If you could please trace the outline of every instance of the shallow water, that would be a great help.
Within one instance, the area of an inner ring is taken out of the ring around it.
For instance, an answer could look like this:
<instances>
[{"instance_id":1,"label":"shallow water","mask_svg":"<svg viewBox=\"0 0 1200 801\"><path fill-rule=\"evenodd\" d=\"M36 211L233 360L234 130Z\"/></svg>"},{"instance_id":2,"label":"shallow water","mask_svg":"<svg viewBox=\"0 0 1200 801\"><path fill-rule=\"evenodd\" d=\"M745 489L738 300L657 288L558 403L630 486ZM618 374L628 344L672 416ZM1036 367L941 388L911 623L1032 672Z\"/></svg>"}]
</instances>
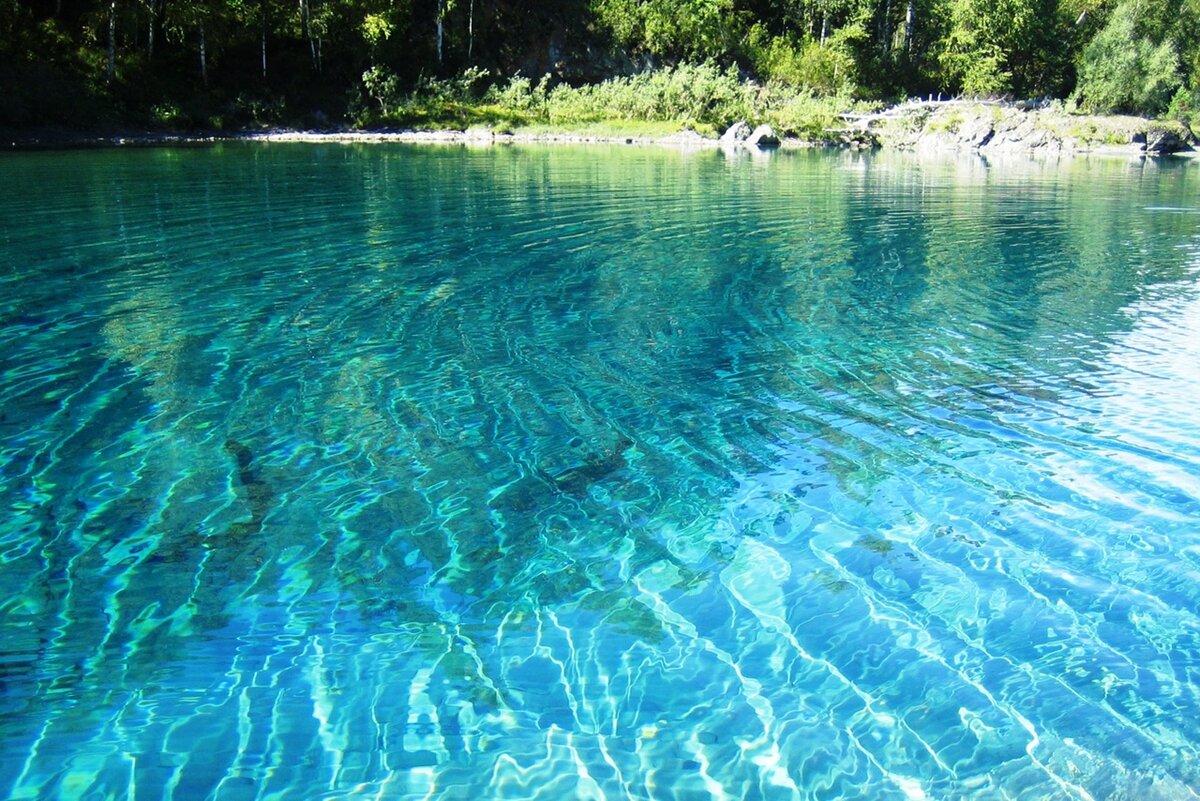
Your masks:
<instances>
[{"instance_id":1,"label":"shallow water","mask_svg":"<svg viewBox=\"0 0 1200 801\"><path fill-rule=\"evenodd\" d=\"M1200 170L1188 163L1086 160L1049 163L788 152L765 158L630 148L437 148L292 144L0 155L0 698L0 795L18 799L807 799L1196 798L1200 783Z\"/></svg>"}]
</instances>

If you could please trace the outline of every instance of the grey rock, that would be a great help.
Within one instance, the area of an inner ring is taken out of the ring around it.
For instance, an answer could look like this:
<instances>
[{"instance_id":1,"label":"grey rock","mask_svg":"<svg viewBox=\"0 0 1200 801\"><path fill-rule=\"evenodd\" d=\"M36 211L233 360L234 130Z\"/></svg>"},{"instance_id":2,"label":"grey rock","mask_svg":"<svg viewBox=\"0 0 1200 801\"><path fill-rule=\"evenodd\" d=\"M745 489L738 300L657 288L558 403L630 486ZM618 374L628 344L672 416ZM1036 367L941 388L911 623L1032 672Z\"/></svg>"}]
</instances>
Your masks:
<instances>
[{"instance_id":1,"label":"grey rock","mask_svg":"<svg viewBox=\"0 0 1200 801\"><path fill-rule=\"evenodd\" d=\"M1188 147L1186 136L1180 128L1159 124L1150 126L1145 133L1145 152L1151 154L1166 154L1178 152Z\"/></svg>"},{"instance_id":2,"label":"grey rock","mask_svg":"<svg viewBox=\"0 0 1200 801\"><path fill-rule=\"evenodd\" d=\"M488 128L469 128L463 135L464 140L471 143L489 144L495 141L496 135L494 131Z\"/></svg>"},{"instance_id":3,"label":"grey rock","mask_svg":"<svg viewBox=\"0 0 1200 801\"><path fill-rule=\"evenodd\" d=\"M839 132L837 136L837 143L845 147L852 149L868 149L878 147L880 143L878 135L874 132L865 128L860 129L850 129Z\"/></svg>"},{"instance_id":4,"label":"grey rock","mask_svg":"<svg viewBox=\"0 0 1200 801\"><path fill-rule=\"evenodd\" d=\"M737 121L726 130L719 139L719 144L731 146L739 144L745 141L752 133L751 129L747 122L743 121Z\"/></svg>"},{"instance_id":5,"label":"grey rock","mask_svg":"<svg viewBox=\"0 0 1200 801\"><path fill-rule=\"evenodd\" d=\"M778 147L781 142L771 126L766 124L762 124L755 128L745 140L745 146L763 148Z\"/></svg>"},{"instance_id":6,"label":"grey rock","mask_svg":"<svg viewBox=\"0 0 1200 801\"><path fill-rule=\"evenodd\" d=\"M984 146L993 138L994 129L990 121L977 116L963 124L958 132L958 137L962 145L971 148L979 148Z\"/></svg>"},{"instance_id":7,"label":"grey rock","mask_svg":"<svg viewBox=\"0 0 1200 801\"><path fill-rule=\"evenodd\" d=\"M688 145L700 145L712 142L694 130L687 129L665 139L666 142Z\"/></svg>"}]
</instances>

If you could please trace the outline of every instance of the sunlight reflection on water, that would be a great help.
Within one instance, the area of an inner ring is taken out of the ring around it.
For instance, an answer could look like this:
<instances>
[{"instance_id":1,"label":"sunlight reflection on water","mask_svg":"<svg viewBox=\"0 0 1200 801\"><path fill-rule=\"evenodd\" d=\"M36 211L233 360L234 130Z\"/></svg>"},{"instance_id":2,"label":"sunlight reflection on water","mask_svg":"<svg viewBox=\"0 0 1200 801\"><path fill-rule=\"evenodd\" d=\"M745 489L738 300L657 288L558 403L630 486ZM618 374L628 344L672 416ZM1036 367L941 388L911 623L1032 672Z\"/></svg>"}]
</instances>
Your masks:
<instances>
[{"instance_id":1,"label":"sunlight reflection on water","mask_svg":"<svg viewBox=\"0 0 1200 801\"><path fill-rule=\"evenodd\" d=\"M1192 798L1200 737L1200 433L1200 270L1194 165L1137 161L1004 162L843 153L781 153L762 160L648 149L259 146L4 155L0 233L0 493L9 512L0 523L0 785L10 798L306 799L311 798Z\"/></svg>"}]
</instances>

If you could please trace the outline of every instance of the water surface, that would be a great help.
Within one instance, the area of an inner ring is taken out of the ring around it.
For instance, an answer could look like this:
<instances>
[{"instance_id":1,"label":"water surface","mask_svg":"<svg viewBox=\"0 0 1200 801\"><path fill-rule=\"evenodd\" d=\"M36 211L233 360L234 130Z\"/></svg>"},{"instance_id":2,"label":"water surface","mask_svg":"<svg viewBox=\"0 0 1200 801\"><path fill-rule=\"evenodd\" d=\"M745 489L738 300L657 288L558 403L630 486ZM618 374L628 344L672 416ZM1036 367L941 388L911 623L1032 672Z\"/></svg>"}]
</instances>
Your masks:
<instances>
[{"instance_id":1,"label":"water surface","mask_svg":"<svg viewBox=\"0 0 1200 801\"><path fill-rule=\"evenodd\" d=\"M289 144L0 155L0 733L0 795L18 799L813 799L1196 798L1200 787L1200 175L1192 164L1122 161L1008 162L789 152L765 158L630 148L439 148Z\"/></svg>"}]
</instances>

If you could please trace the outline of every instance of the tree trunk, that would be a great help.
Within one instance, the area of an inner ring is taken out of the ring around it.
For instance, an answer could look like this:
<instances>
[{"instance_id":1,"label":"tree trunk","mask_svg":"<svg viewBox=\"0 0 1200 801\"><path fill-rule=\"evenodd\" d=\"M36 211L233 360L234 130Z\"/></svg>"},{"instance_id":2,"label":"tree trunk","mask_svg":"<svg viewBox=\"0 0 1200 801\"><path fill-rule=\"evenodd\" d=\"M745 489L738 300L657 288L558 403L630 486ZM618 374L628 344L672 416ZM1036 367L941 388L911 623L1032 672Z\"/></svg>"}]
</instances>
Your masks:
<instances>
[{"instance_id":1,"label":"tree trunk","mask_svg":"<svg viewBox=\"0 0 1200 801\"><path fill-rule=\"evenodd\" d=\"M111 0L109 9L106 76L108 82L113 82L115 71L115 48L116 14L116 0Z\"/></svg>"},{"instance_id":2,"label":"tree trunk","mask_svg":"<svg viewBox=\"0 0 1200 801\"><path fill-rule=\"evenodd\" d=\"M202 19L199 24L199 47L200 67L203 86L207 87L208 83L207 72L206 47L205 27Z\"/></svg>"},{"instance_id":3,"label":"tree trunk","mask_svg":"<svg viewBox=\"0 0 1200 801\"><path fill-rule=\"evenodd\" d=\"M822 16L819 41L822 46L824 46L826 40L828 17L828 10L822 12Z\"/></svg>"},{"instance_id":4,"label":"tree trunk","mask_svg":"<svg viewBox=\"0 0 1200 801\"><path fill-rule=\"evenodd\" d=\"M267 69L268 65L267 54L267 5L266 0L261 0L260 4L261 20L261 74L264 81L267 79Z\"/></svg>"},{"instance_id":5,"label":"tree trunk","mask_svg":"<svg viewBox=\"0 0 1200 801\"><path fill-rule=\"evenodd\" d=\"M915 16L915 0L908 0L907 4L905 24L904 46L905 54L911 57L913 32Z\"/></svg>"},{"instance_id":6,"label":"tree trunk","mask_svg":"<svg viewBox=\"0 0 1200 801\"><path fill-rule=\"evenodd\" d=\"M468 27L468 61L471 61L473 53L473 28L474 6L474 0L470 0L469 8Z\"/></svg>"},{"instance_id":7,"label":"tree trunk","mask_svg":"<svg viewBox=\"0 0 1200 801\"><path fill-rule=\"evenodd\" d=\"M317 45L313 35L311 20L311 14L309 0L299 0L303 27L310 49L310 53L314 69L319 72L319 61Z\"/></svg>"},{"instance_id":8,"label":"tree trunk","mask_svg":"<svg viewBox=\"0 0 1200 801\"><path fill-rule=\"evenodd\" d=\"M147 59L152 61L154 53L156 18L157 3L156 0L149 0L148 4L149 14L149 19L147 29L148 33L147 46Z\"/></svg>"},{"instance_id":9,"label":"tree trunk","mask_svg":"<svg viewBox=\"0 0 1200 801\"><path fill-rule=\"evenodd\" d=\"M885 8L881 28L881 41L883 45L884 52L890 57L893 49L891 21L892 5L892 0L886 0Z\"/></svg>"},{"instance_id":10,"label":"tree trunk","mask_svg":"<svg viewBox=\"0 0 1200 801\"><path fill-rule=\"evenodd\" d=\"M437 63L440 71L443 64L443 50L444 22L445 0L438 0L436 26L436 43Z\"/></svg>"}]
</instances>

